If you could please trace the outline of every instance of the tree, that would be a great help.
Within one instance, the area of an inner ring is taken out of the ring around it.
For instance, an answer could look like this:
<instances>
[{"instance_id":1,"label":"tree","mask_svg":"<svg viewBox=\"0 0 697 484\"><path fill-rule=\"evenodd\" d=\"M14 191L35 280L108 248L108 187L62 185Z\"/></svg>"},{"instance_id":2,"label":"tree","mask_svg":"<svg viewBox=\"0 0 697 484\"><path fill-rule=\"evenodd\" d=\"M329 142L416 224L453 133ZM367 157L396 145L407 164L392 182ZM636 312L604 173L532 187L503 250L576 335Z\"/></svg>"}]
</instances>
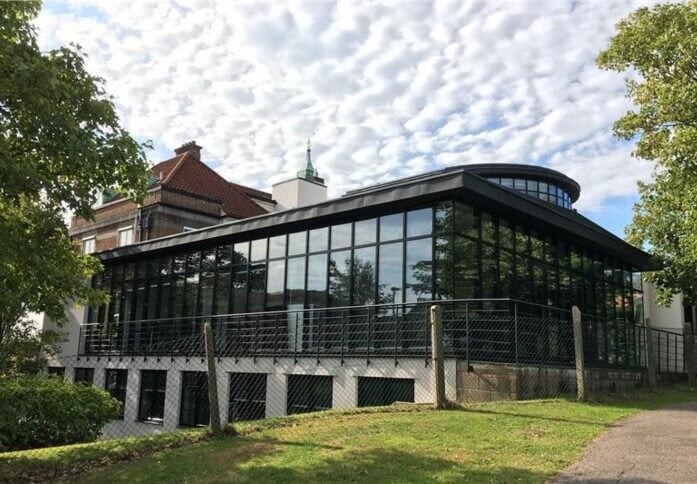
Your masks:
<instances>
[{"instance_id":1,"label":"tree","mask_svg":"<svg viewBox=\"0 0 697 484\"><path fill-rule=\"evenodd\" d=\"M40 2L2 2L0 6L0 353L5 363L13 361L10 353L22 346L27 337L40 338L36 333L28 335L25 320L28 312L45 312L48 317L59 323L64 320L64 306L67 302L97 304L104 301L107 296L84 283L102 267L96 258L78 253L72 245L63 218L64 211L69 210L83 218L93 218L93 207L101 190L116 189L125 196L137 199L145 193L148 176L145 149L150 145L137 143L120 125L113 103L104 90L103 81L87 72L84 57L79 47L74 45L44 52L40 51L32 22L40 10Z\"/></svg>"},{"instance_id":2,"label":"tree","mask_svg":"<svg viewBox=\"0 0 697 484\"><path fill-rule=\"evenodd\" d=\"M682 291L686 301L691 304L697 304L697 168L697 61L697 2L692 1L682 4L671 4L639 9L620 22L607 48L599 54L597 61L599 68L628 73L627 96L635 106L614 124L614 134L624 140L636 140L635 157L656 162L651 182L639 184L640 201L635 205L632 223L626 230L630 242L649 249L659 270L646 274L646 279L656 283L659 303L669 304L674 293Z\"/></svg>"}]
</instances>

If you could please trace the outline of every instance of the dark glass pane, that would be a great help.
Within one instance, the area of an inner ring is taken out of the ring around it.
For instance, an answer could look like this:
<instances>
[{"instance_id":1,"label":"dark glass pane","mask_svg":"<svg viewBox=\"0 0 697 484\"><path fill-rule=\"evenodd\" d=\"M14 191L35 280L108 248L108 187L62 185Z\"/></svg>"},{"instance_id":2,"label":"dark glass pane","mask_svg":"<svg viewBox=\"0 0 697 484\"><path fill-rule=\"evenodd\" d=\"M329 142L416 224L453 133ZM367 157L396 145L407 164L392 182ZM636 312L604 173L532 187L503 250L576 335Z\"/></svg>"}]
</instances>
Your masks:
<instances>
[{"instance_id":1,"label":"dark glass pane","mask_svg":"<svg viewBox=\"0 0 697 484\"><path fill-rule=\"evenodd\" d=\"M197 273L186 276L185 303L185 316L195 316L197 312L197 307L199 292L199 274Z\"/></svg>"},{"instance_id":2,"label":"dark glass pane","mask_svg":"<svg viewBox=\"0 0 697 484\"><path fill-rule=\"evenodd\" d=\"M159 268L161 277L162 276L168 276L172 274L172 267L173 259L170 255L170 257L165 257L161 258L160 268Z\"/></svg>"},{"instance_id":3,"label":"dark glass pane","mask_svg":"<svg viewBox=\"0 0 697 484\"><path fill-rule=\"evenodd\" d=\"M507 249L513 251L513 233L512 229L510 225L507 221L499 219L499 244L501 248Z\"/></svg>"},{"instance_id":4,"label":"dark glass pane","mask_svg":"<svg viewBox=\"0 0 697 484\"><path fill-rule=\"evenodd\" d=\"M160 290L160 298L158 318L167 318L173 315L171 313L171 289L172 287L170 279L163 279L161 283Z\"/></svg>"},{"instance_id":5,"label":"dark glass pane","mask_svg":"<svg viewBox=\"0 0 697 484\"><path fill-rule=\"evenodd\" d=\"M491 246L487 244L482 244L482 298L491 298L496 297L496 294L498 282L498 275L496 253L494 246Z\"/></svg>"},{"instance_id":6,"label":"dark glass pane","mask_svg":"<svg viewBox=\"0 0 697 484\"><path fill-rule=\"evenodd\" d=\"M526 188L526 180L524 179L520 179L516 178L514 182L514 187L516 190L520 190L524 191Z\"/></svg>"},{"instance_id":7,"label":"dark glass pane","mask_svg":"<svg viewBox=\"0 0 697 484\"><path fill-rule=\"evenodd\" d=\"M242 265L233 268L233 305L232 309L233 313L244 313L247 309L247 287L248 269L247 265Z\"/></svg>"},{"instance_id":8,"label":"dark glass pane","mask_svg":"<svg viewBox=\"0 0 697 484\"><path fill-rule=\"evenodd\" d=\"M262 373L232 373L230 381L229 412L229 422L263 419L266 413L266 385L267 375Z\"/></svg>"},{"instance_id":9,"label":"dark glass pane","mask_svg":"<svg viewBox=\"0 0 697 484\"><path fill-rule=\"evenodd\" d=\"M257 263L255 264L250 264L249 275L248 312L255 312L264 310L264 300L266 285L266 263Z\"/></svg>"},{"instance_id":10,"label":"dark glass pane","mask_svg":"<svg viewBox=\"0 0 697 484\"><path fill-rule=\"evenodd\" d=\"M407 212L407 237L413 237L426 235L430 235L432 232L432 226L433 222L432 215L432 209L430 208L423 209Z\"/></svg>"},{"instance_id":11,"label":"dark glass pane","mask_svg":"<svg viewBox=\"0 0 697 484\"><path fill-rule=\"evenodd\" d=\"M309 256L308 260L307 295L307 307L312 308L321 308L326 306L327 288L327 261L328 255L326 253Z\"/></svg>"},{"instance_id":12,"label":"dark glass pane","mask_svg":"<svg viewBox=\"0 0 697 484\"><path fill-rule=\"evenodd\" d=\"M185 270L186 258L186 254L179 254L175 256L174 255L173 264L173 270L174 274L183 274Z\"/></svg>"},{"instance_id":13,"label":"dark glass pane","mask_svg":"<svg viewBox=\"0 0 697 484\"><path fill-rule=\"evenodd\" d=\"M501 178L501 185L508 188L513 188L513 179L511 178Z\"/></svg>"},{"instance_id":14,"label":"dark glass pane","mask_svg":"<svg viewBox=\"0 0 697 484\"><path fill-rule=\"evenodd\" d=\"M516 225L515 232L515 238L516 252L520 254L529 254L529 240L528 236L522 227Z\"/></svg>"},{"instance_id":15,"label":"dark glass pane","mask_svg":"<svg viewBox=\"0 0 697 484\"><path fill-rule=\"evenodd\" d=\"M363 220L355 222L354 227L354 245L358 246L375 243L377 235L377 219L370 219L368 220Z\"/></svg>"},{"instance_id":16,"label":"dark glass pane","mask_svg":"<svg viewBox=\"0 0 697 484\"><path fill-rule=\"evenodd\" d=\"M284 302L284 286L285 264L285 260L276 260L268 262L267 292L266 307L270 310L280 309L283 308Z\"/></svg>"},{"instance_id":17,"label":"dark glass pane","mask_svg":"<svg viewBox=\"0 0 697 484\"><path fill-rule=\"evenodd\" d=\"M496 227L491 215L485 212L481 212L481 222L482 226L481 231L482 240L486 242L492 243L496 243Z\"/></svg>"},{"instance_id":18,"label":"dark glass pane","mask_svg":"<svg viewBox=\"0 0 697 484\"><path fill-rule=\"evenodd\" d=\"M141 370L141 379L139 405L139 420L162 423L164 416L166 381L167 371Z\"/></svg>"},{"instance_id":19,"label":"dark glass pane","mask_svg":"<svg viewBox=\"0 0 697 484\"><path fill-rule=\"evenodd\" d=\"M218 247L216 255L217 256L216 267L217 271L222 272L229 272L232 262L232 245L226 245Z\"/></svg>"},{"instance_id":20,"label":"dark glass pane","mask_svg":"<svg viewBox=\"0 0 697 484\"><path fill-rule=\"evenodd\" d=\"M477 285L479 280L479 243L466 237L456 235L454 241L454 253L453 257L454 263L454 281L453 296L457 299L469 299L478 297Z\"/></svg>"},{"instance_id":21,"label":"dark glass pane","mask_svg":"<svg viewBox=\"0 0 697 484\"><path fill-rule=\"evenodd\" d=\"M346 306L350 304L350 292L351 286L350 281L351 255L350 251L331 252L329 271L329 302L331 306Z\"/></svg>"},{"instance_id":22,"label":"dark glass pane","mask_svg":"<svg viewBox=\"0 0 697 484\"><path fill-rule=\"evenodd\" d=\"M309 232L309 248L310 252L315 252L326 251L328 248L328 227L323 227L318 229L314 229Z\"/></svg>"},{"instance_id":23,"label":"dark glass pane","mask_svg":"<svg viewBox=\"0 0 697 484\"><path fill-rule=\"evenodd\" d=\"M288 306L304 305L305 301L305 257L294 257L287 260L287 302Z\"/></svg>"},{"instance_id":24,"label":"dark glass pane","mask_svg":"<svg viewBox=\"0 0 697 484\"><path fill-rule=\"evenodd\" d=\"M276 258L285 257L286 245L286 235L282 235L269 238L269 259Z\"/></svg>"},{"instance_id":25,"label":"dark glass pane","mask_svg":"<svg viewBox=\"0 0 697 484\"><path fill-rule=\"evenodd\" d=\"M333 380L331 376L300 375L288 375L288 382L287 405L287 414L303 413L329 409L332 408L332 382Z\"/></svg>"},{"instance_id":26,"label":"dark glass pane","mask_svg":"<svg viewBox=\"0 0 697 484\"><path fill-rule=\"evenodd\" d=\"M332 250L351 246L351 240L352 232L351 234L352 223L346 223L339 225L333 225L331 228L331 246Z\"/></svg>"},{"instance_id":27,"label":"dark glass pane","mask_svg":"<svg viewBox=\"0 0 697 484\"><path fill-rule=\"evenodd\" d=\"M237 265L238 264L244 264L248 263L249 259L249 254L250 242L242 242L234 244L233 260L233 264Z\"/></svg>"},{"instance_id":28,"label":"dark glass pane","mask_svg":"<svg viewBox=\"0 0 697 484\"><path fill-rule=\"evenodd\" d=\"M121 407L119 413L118 418L123 420L124 414L124 406L126 401L127 389L127 382L128 370L122 369L105 369L105 389L110 395L121 403Z\"/></svg>"},{"instance_id":29,"label":"dark glass pane","mask_svg":"<svg viewBox=\"0 0 697 484\"><path fill-rule=\"evenodd\" d=\"M453 234L445 234L440 236L436 237L435 242L434 263L435 261L435 299L448 299L452 298L453 290L453 265L452 261L453 247Z\"/></svg>"},{"instance_id":30,"label":"dark glass pane","mask_svg":"<svg viewBox=\"0 0 697 484\"><path fill-rule=\"evenodd\" d=\"M376 263L375 258L376 250L374 246L354 250L353 269L353 305L361 305L372 304L375 302L376 280Z\"/></svg>"},{"instance_id":31,"label":"dark glass pane","mask_svg":"<svg viewBox=\"0 0 697 484\"><path fill-rule=\"evenodd\" d=\"M380 217L380 241L386 241L404 238L404 213L400 213Z\"/></svg>"},{"instance_id":32,"label":"dark glass pane","mask_svg":"<svg viewBox=\"0 0 697 484\"><path fill-rule=\"evenodd\" d=\"M216 268L216 248L205 249L202 253L201 264L201 269L200 267L201 272L214 272Z\"/></svg>"},{"instance_id":33,"label":"dark glass pane","mask_svg":"<svg viewBox=\"0 0 697 484\"><path fill-rule=\"evenodd\" d=\"M379 254L378 299L378 303L397 303L402 302L403 294L403 242L394 242L396 243L382 244L379 249Z\"/></svg>"},{"instance_id":34,"label":"dark glass pane","mask_svg":"<svg viewBox=\"0 0 697 484\"><path fill-rule=\"evenodd\" d=\"M288 243L288 256L296 255L305 254L306 250L307 232L303 231L289 234Z\"/></svg>"},{"instance_id":35,"label":"dark glass pane","mask_svg":"<svg viewBox=\"0 0 697 484\"><path fill-rule=\"evenodd\" d=\"M466 235L476 238L479 238L479 220L476 215L473 207L460 203L455 203L455 233Z\"/></svg>"},{"instance_id":36,"label":"dark glass pane","mask_svg":"<svg viewBox=\"0 0 697 484\"><path fill-rule=\"evenodd\" d=\"M512 253L504 250L500 250L499 255L499 292L501 297L512 297L512 292L511 290L513 281L513 257Z\"/></svg>"},{"instance_id":37,"label":"dark glass pane","mask_svg":"<svg viewBox=\"0 0 697 484\"><path fill-rule=\"evenodd\" d=\"M250 260L253 262L260 261L266 259L267 247L267 239L259 239L251 242L251 251Z\"/></svg>"},{"instance_id":38,"label":"dark glass pane","mask_svg":"<svg viewBox=\"0 0 697 484\"><path fill-rule=\"evenodd\" d=\"M200 270L201 256L200 252L196 251L188 254L186 264L186 273L197 272Z\"/></svg>"},{"instance_id":39,"label":"dark glass pane","mask_svg":"<svg viewBox=\"0 0 697 484\"><path fill-rule=\"evenodd\" d=\"M366 377L358 377L357 405L359 407L391 405L396 402L414 402L414 379L392 378Z\"/></svg>"},{"instance_id":40,"label":"dark glass pane","mask_svg":"<svg viewBox=\"0 0 697 484\"><path fill-rule=\"evenodd\" d=\"M433 270L432 255L432 238L408 241L406 248L406 302L426 301L432 299L432 275Z\"/></svg>"},{"instance_id":41,"label":"dark glass pane","mask_svg":"<svg viewBox=\"0 0 697 484\"><path fill-rule=\"evenodd\" d=\"M454 210L452 201L448 201L437 204L435 214L435 230L437 234L450 234L454 229Z\"/></svg>"},{"instance_id":42,"label":"dark glass pane","mask_svg":"<svg viewBox=\"0 0 697 484\"><path fill-rule=\"evenodd\" d=\"M200 315L207 316L213 314L213 297L215 278L215 274L212 272L208 272L203 274L201 278L200 295Z\"/></svg>"},{"instance_id":43,"label":"dark glass pane","mask_svg":"<svg viewBox=\"0 0 697 484\"><path fill-rule=\"evenodd\" d=\"M180 425L185 426L204 426L209 424L210 417L209 410L208 391L207 372L182 372L181 404L180 409Z\"/></svg>"},{"instance_id":44,"label":"dark glass pane","mask_svg":"<svg viewBox=\"0 0 697 484\"><path fill-rule=\"evenodd\" d=\"M94 368L84 368L76 367L74 370L74 383L81 383L85 384L92 385L94 380Z\"/></svg>"},{"instance_id":45,"label":"dark glass pane","mask_svg":"<svg viewBox=\"0 0 697 484\"><path fill-rule=\"evenodd\" d=\"M225 314L229 313L230 290L231 286L231 276L230 272L219 272L216 277L215 300L214 314Z\"/></svg>"}]
</instances>

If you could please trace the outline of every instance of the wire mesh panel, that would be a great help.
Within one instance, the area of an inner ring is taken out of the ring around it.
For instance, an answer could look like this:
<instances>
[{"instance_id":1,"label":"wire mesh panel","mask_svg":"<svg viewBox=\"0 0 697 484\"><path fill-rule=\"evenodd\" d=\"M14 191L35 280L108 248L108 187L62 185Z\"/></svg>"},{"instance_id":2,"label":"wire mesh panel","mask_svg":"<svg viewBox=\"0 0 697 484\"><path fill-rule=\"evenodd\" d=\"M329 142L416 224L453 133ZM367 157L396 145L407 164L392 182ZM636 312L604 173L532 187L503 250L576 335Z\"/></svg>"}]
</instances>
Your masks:
<instances>
[{"instance_id":1,"label":"wire mesh panel","mask_svg":"<svg viewBox=\"0 0 697 484\"><path fill-rule=\"evenodd\" d=\"M230 422L263 419L266 415L267 375L263 373L230 373L229 407L228 418Z\"/></svg>"}]
</instances>

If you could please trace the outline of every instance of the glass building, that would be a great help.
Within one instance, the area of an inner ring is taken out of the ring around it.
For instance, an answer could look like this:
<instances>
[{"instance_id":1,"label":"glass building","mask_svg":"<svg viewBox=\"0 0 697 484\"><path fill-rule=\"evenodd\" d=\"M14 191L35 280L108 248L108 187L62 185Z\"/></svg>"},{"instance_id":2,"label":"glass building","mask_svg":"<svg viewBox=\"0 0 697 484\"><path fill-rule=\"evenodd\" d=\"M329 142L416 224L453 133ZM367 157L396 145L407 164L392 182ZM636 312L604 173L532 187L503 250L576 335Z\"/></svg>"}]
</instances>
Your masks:
<instances>
[{"instance_id":1,"label":"glass building","mask_svg":"<svg viewBox=\"0 0 697 484\"><path fill-rule=\"evenodd\" d=\"M577 183L562 174L546 168L514 165L491 164L461 166L350 192L339 199L215 226L100 253L106 270L92 282L112 295L109 305L89 309L89 322L102 328L131 321L167 321L158 325L160 336L200 333L201 317L221 315L418 303L435 300L472 301L507 299L529 303L530 311L544 313L577 305L587 315L609 322L593 330L595 359L614 365L632 365L633 326L643 324L641 271L648 269L650 257L571 209L581 192Z\"/></svg>"}]
</instances>

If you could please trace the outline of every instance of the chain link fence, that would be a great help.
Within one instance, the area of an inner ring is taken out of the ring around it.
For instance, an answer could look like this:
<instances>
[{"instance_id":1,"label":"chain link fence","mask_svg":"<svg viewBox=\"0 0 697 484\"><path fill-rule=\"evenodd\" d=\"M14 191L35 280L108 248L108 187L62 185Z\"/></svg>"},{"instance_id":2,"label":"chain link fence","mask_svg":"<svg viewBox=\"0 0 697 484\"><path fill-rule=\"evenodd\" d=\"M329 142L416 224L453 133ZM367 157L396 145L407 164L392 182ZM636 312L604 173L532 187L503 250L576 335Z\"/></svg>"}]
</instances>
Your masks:
<instances>
[{"instance_id":1,"label":"chain link fence","mask_svg":"<svg viewBox=\"0 0 697 484\"><path fill-rule=\"evenodd\" d=\"M51 359L47 371L51 375L102 388L123 404L119 417L106 425L100 438L109 439L169 432L181 428L210 426L216 405L211 405L211 394L215 395L219 419L223 424L324 410L389 405L396 403L434 404L439 380L446 401L462 402L568 396L577 395L576 355L571 311L504 299L488 300L440 301L439 350L435 362L442 360L442 370L435 371L432 337L432 302L227 315L223 316L123 322L81 326L78 355L61 355ZM581 315L586 387L591 393L632 389L642 384L648 364L647 341L651 341L658 373L684 373L682 335L621 322ZM209 355L216 375L210 376L203 328L209 323L212 333Z\"/></svg>"}]
</instances>

